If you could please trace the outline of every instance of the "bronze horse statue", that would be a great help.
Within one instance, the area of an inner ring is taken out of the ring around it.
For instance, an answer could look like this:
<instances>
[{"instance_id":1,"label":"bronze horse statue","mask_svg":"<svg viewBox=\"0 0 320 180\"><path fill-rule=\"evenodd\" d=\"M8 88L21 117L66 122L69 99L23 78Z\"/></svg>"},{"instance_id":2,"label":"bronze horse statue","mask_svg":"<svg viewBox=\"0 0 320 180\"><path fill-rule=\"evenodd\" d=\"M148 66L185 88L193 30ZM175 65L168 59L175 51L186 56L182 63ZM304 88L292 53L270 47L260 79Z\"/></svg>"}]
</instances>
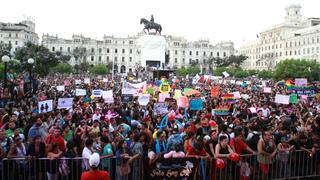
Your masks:
<instances>
[{"instance_id":1,"label":"bronze horse statue","mask_svg":"<svg viewBox=\"0 0 320 180\"><path fill-rule=\"evenodd\" d=\"M144 18L142 18L141 17L140 24L144 24L144 26L145 26L143 30L145 33L145 30L148 30L148 33L150 29L155 29L156 33L158 32L161 36L161 33L162 29L161 25L153 22L151 22Z\"/></svg>"}]
</instances>

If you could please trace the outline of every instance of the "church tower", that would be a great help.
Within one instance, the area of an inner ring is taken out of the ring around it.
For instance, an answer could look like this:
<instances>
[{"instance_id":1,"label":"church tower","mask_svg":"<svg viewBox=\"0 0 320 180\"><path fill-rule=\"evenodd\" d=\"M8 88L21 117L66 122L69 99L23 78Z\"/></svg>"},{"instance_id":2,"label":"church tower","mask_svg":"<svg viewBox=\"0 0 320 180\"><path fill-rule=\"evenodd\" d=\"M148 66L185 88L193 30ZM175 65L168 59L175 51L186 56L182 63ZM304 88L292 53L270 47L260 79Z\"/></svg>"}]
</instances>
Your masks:
<instances>
[{"instance_id":1,"label":"church tower","mask_svg":"<svg viewBox=\"0 0 320 180\"><path fill-rule=\"evenodd\" d=\"M289 25L298 26L300 25L301 21L301 17L302 17L300 12L301 6L299 5L291 5L285 8L286 15L285 18L285 24Z\"/></svg>"}]
</instances>

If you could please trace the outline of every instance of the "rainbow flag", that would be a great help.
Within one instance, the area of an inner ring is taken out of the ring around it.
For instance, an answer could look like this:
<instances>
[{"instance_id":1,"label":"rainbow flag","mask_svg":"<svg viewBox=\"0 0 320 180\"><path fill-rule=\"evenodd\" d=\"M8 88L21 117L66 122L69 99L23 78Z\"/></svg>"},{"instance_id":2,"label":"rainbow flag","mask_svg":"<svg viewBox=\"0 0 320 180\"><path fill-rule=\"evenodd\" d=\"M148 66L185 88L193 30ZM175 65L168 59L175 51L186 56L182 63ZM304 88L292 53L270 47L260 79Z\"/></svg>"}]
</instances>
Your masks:
<instances>
[{"instance_id":1,"label":"rainbow flag","mask_svg":"<svg viewBox=\"0 0 320 180\"><path fill-rule=\"evenodd\" d=\"M285 86L286 85L288 89L291 89L295 84L293 80L286 80L285 82Z\"/></svg>"},{"instance_id":2,"label":"rainbow flag","mask_svg":"<svg viewBox=\"0 0 320 180\"><path fill-rule=\"evenodd\" d=\"M215 115L222 116L229 115L229 111L230 107L228 106L216 106L215 110L214 108L215 114Z\"/></svg>"},{"instance_id":3,"label":"rainbow flag","mask_svg":"<svg viewBox=\"0 0 320 180\"><path fill-rule=\"evenodd\" d=\"M228 103L234 103L235 101L234 94L225 94L222 96L223 102Z\"/></svg>"}]
</instances>

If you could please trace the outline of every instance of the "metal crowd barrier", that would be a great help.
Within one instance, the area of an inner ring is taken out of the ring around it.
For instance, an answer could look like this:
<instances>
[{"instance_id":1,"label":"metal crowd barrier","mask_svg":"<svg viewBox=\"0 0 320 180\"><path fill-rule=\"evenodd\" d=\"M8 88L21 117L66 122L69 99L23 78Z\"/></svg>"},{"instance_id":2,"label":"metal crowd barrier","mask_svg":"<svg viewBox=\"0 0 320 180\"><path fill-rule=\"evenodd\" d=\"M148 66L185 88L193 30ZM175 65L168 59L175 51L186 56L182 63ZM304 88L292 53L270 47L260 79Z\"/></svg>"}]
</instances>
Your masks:
<instances>
[{"instance_id":1,"label":"metal crowd barrier","mask_svg":"<svg viewBox=\"0 0 320 180\"><path fill-rule=\"evenodd\" d=\"M216 165L216 159L205 159L203 168L199 165L196 179L217 180L264 180L301 179L320 179L320 150L317 150L315 154L312 156L307 152L301 150L292 152L285 158L278 156L274 157L273 161L268 168L267 172L262 173L257 160L257 155L241 155L239 162L233 162L229 160L225 160L225 168L219 169ZM7 180L49 180L53 179L70 180L76 180L81 179L81 175L84 171L82 168L82 158L61 158L57 160L52 160L45 158L34 159L18 158L5 158L0 161L0 179ZM123 169L124 161L114 157L101 160L100 169L109 171L111 179L122 180L142 180L147 178L144 175L144 168L148 168L145 159L135 159L130 166L130 171L127 172L128 168ZM67 175L62 175L59 171L59 167L63 159L66 163L70 171Z\"/></svg>"}]
</instances>

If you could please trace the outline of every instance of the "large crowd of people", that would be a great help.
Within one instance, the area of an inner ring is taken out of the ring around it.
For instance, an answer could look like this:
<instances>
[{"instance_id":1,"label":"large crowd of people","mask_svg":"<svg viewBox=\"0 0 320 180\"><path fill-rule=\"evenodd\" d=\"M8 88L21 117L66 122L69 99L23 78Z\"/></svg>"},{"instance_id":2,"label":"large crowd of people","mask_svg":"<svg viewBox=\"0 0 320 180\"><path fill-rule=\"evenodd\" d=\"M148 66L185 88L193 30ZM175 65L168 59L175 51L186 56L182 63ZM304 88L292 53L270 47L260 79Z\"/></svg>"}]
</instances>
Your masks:
<instances>
[{"instance_id":1,"label":"large crowd of people","mask_svg":"<svg viewBox=\"0 0 320 180\"><path fill-rule=\"evenodd\" d=\"M174 121L170 121L164 126L160 125L167 113L163 114L154 113L154 104L158 102L158 98L160 93L157 89L160 81L147 81L145 88L153 87L152 91L144 89L140 94L150 93L150 100L146 106L141 106L138 101L138 95L128 102L123 102L121 88L123 79L119 78L102 80L106 78L91 77L89 83L84 81L84 77L56 75L51 77L41 78L32 82L32 89L28 88L28 79L22 77L9 77L7 88L2 88L0 116L0 155L2 159L21 158L14 161L16 167L23 169L29 159L49 158L49 162L37 161L32 165L36 173L29 175L42 179L46 176L50 180L74 173L75 169L81 167L82 172L88 171L93 163L97 167L97 163L90 162L90 157L94 154L99 154L101 161L101 169L110 170L110 158L115 157L121 160L117 166L117 179L128 172L133 161L139 158L147 158L149 163L153 163L160 158L174 158L193 157L207 159L228 161L229 156L234 153L241 155L248 154L256 155L260 173L267 178L271 165L275 160L283 162L282 167L288 162L290 152L300 150L309 153L308 158L319 158L314 162L319 164L320 130L320 100L315 96L304 99L298 98L297 103L283 104L275 103L275 94L291 95L285 84L277 84L272 80L263 80L255 78L244 80L240 83L233 79L225 78L219 81L207 81L203 80L195 83L185 78L169 78L165 80L171 86L169 94L172 99L176 90L182 90L186 88L197 90L202 94L188 95L187 99L200 99L204 102L202 110L191 110L187 107L179 107L177 101L169 101L167 112L175 112ZM103 97L93 98L91 92L96 89L113 90L114 103L105 103ZM73 98L72 108L66 109L58 109L58 98ZM234 99L232 103L223 101L223 94L238 92L247 96ZM38 108L38 101L53 100L53 111L43 111L46 107ZM1 160L1 177L8 177L9 161ZM81 161L74 164L65 163L61 157L72 158L81 157ZM217 107L222 105L228 106L226 114L220 115L215 111ZM218 96L211 96L211 86L220 86ZM76 96L76 88L86 90L86 96ZM262 87L271 87L271 93L265 93ZM65 85L62 91L55 87ZM240 167L235 167L234 171L240 171ZM82 79L81 83L75 82Z\"/></svg>"}]
</instances>

